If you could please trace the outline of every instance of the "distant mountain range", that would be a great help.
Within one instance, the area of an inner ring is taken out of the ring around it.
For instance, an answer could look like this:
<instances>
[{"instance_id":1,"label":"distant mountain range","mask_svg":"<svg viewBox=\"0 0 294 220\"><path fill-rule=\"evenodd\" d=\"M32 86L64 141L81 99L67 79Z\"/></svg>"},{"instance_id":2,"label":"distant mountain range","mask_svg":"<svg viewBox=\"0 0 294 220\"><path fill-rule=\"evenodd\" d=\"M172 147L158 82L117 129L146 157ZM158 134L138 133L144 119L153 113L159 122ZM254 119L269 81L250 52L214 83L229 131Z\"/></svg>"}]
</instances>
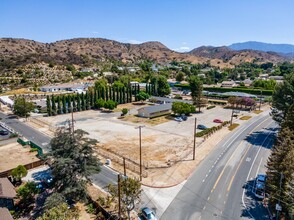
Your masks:
<instances>
[{"instance_id":1,"label":"distant mountain range","mask_svg":"<svg viewBox=\"0 0 294 220\"><path fill-rule=\"evenodd\" d=\"M95 61L114 60L119 60L126 63L132 63L147 59L159 63L167 63L173 60L195 63L205 63L209 62L212 66L217 66L221 68L228 67L232 67L243 62L254 62L258 63L271 62L275 63L287 61L291 59L274 52L266 52L258 50L253 47L244 49L238 44L234 44L229 47L208 47L205 46L194 49L190 52L182 53L174 51L168 48L160 42L147 42L140 44L121 43L113 40L98 38L80 38L58 41L51 43L43 43L25 39L5 38L0 38L0 72L17 68L20 66L35 63L39 63L43 62L47 63L52 62L59 64L76 64L82 66L91 66ZM230 47L238 48L233 51ZM283 50L283 52L288 52L291 50ZM249 45L256 45L254 44L246 44Z\"/></svg>"},{"instance_id":2,"label":"distant mountain range","mask_svg":"<svg viewBox=\"0 0 294 220\"><path fill-rule=\"evenodd\" d=\"M288 44L274 44L259 42L253 41L249 41L247 42L239 43L235 43L229 46L228 47L234 50L249 50L247 49L253 50L257 50L267 52L274 52L291 57L294 57L294 45Z\"/></svg>"}]
</instances>

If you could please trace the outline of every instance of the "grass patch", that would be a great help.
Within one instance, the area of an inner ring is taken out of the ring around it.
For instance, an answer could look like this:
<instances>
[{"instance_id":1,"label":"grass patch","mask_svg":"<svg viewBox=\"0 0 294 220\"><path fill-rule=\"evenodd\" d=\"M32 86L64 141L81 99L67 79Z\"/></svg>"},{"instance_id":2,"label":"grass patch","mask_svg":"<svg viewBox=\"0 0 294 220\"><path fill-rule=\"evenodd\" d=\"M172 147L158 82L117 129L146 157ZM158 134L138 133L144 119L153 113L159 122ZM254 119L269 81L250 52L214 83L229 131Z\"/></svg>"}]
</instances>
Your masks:
<instances>
[{"instance_id":1,"label":"grass patch","mask_svg":"<svg viewBox=\"0 0 294 220\"><path fill-rule=\"evenodd\" d=\"M254 110L253 113L258 114L259 114L264 111L261 110Z\"/></svg>"},{"instance_id":2,"label":"grass patch","mask_svg":"<svg viewBox=\"0 0 294 220\"><path fill-rule=\"evenodd\" d=\"M235 129L235 128L239 126L239 124L235 123L234 123L227 128L231 131Z\"/></svg>"},{"instance_id":3,"label":"grass patch","mask_svg":"<svg viewBox=\"0 0 294 220\"><path fill-rule=\"evenodd\" d=\"M242 120L248 120L253 117L250 116L243 116L239 119Z\"/></svg>"}]
</instances>

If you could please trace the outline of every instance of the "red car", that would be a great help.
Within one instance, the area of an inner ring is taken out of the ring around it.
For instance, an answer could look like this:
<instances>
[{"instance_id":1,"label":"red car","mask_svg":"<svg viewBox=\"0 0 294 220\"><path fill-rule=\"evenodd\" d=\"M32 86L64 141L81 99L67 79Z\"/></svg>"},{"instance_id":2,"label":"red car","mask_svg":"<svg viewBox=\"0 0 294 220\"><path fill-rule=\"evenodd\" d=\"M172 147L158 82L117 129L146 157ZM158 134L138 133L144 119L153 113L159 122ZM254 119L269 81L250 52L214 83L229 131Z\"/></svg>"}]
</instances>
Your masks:
<instances>
[{"instance_id":1,"label":"red car","mask_svg":"<svg viewBox=\"0 0 294 220\"><path fill-rule=\"evenodd\" d=\"M214 119L213 122L218 123L223 123L223 121L219 119Z\"/></svg>"}]
</instances>

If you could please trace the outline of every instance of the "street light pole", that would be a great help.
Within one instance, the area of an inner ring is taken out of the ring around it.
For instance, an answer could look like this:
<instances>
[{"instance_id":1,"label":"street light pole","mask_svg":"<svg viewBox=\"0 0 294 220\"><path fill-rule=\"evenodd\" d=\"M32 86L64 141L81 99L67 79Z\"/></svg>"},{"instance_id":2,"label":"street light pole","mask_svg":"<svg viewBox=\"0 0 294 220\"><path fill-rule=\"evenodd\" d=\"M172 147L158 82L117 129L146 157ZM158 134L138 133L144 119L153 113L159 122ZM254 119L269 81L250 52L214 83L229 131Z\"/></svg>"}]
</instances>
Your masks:
<instances>
[{"instance_id":1,"label":"street light pole","mask_svg":"<svg viewBox=\"0 0 294 220\"><path fill-rule=\"evenodd\" d=\"M195 160L195 155L196 141L196 130L197 118L195 117L194 131L193 136L194 136L193 151L193 160Z\"/></svg>"},{"instance_id":2,"label":"street light pole","mask_svg":"<svg viewBox=\"0 0 294 220\"><path fill-rule=\"evenodd\" d=\"M140 151L139 149L140 159L140 181L142 181L142 152L141 137L141 129L146 126L138 126L137 128L136 126L136 130L138 127L139 131L139 147Z\"/></svg>"},{"instance_id":3,"label":"street light pole","mask_svg":"<svg viewBox=\"0 0 294 220\"><path fill-rule=\"evenodd\" d=\"M232 125L233 119L234 109L232 109L231 119L230 124L231 125Z\"/></svg>"},{"instance_id":4,"label":"street light pole","mask_svg":"<svg viewBox=\"0 0 294 220\"><path fill-rule=\"evenodd\" d=\"M261 102L262 94L262 90L259 92L261 93L260 98L259 107L259 111L261 108Z\"/></svg>"}]
</instances>

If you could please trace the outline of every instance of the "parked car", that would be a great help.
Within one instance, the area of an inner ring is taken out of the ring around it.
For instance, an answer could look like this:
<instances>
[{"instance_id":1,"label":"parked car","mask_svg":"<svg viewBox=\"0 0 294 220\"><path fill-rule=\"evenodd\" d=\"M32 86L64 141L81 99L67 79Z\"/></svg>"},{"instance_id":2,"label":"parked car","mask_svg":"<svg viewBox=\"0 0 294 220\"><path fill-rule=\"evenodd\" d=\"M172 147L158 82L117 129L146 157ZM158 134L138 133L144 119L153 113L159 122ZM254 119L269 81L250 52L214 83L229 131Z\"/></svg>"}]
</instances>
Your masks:
<instances>
[{"instance_id":1,"label":"parked car","mask_svg":"<svg viewBox=\"0 0 294 220\"><path fill-rule=\"evenodd\" d=\"M219 119L214 119L213 122L216 123L223 123L223 121Z\"/></svg>"},{"instance_id":2,"label":"parked car","mask_svg":"<svg viewBox=\"0 0 294 220\"><path fill-rule=\"evenodd\" d=\"M186 121L188 118L186 115L183 115L181 116L182 120Z\"/></svg>"},{"instance_id":3,"label":"parked car","mask_svg":"<svg viewBox=\"0 0 294 220\"><path fill-rule=\"evenodd\" d=\"M197 129L204 130L208 129L205 125L199 124L197 127Z\"/></svg>"},{"instance_id":4,"label":"parked car","mask_svg":"<svg viewBox=\"0 0 294 220\"><path fill-rule=\"evenodd\" d=\"M8 135L10 133L6 130L0 130L0 135Z\"/></svg>"},{"instance_id":5,"label":"parked car","mask_svg":"<svg viewBox=\"0 0 294 220\"><path fill-rule=\"evenodd\" d=\"M255 183L255 188L254 186L253 192L256 198L260 199L264 199L265 195L265 189L266 175L262 174L258 174L260 175L257 175Z\"/></svg>"},{"instance_id":6,"label":"parked car","mask_svg":"<svg viewBox=\"0 0 294 220\"><path fill-rule=\"evenodd\" d=\"M154 212L147 207L146 207L142 209L142 217L146 220L157 220L156 216L155 216Z\"/></svg>"},{"instance_id":7,"label":"parked car","mask_svg":"<svg viewBox=\"0 0 294 220\"><path fill-rule=\"evenodd\" d=\"M177 117L173 120L180 122L184 121L183 120L181 117Z\"/></svg>"}]
</instances>

